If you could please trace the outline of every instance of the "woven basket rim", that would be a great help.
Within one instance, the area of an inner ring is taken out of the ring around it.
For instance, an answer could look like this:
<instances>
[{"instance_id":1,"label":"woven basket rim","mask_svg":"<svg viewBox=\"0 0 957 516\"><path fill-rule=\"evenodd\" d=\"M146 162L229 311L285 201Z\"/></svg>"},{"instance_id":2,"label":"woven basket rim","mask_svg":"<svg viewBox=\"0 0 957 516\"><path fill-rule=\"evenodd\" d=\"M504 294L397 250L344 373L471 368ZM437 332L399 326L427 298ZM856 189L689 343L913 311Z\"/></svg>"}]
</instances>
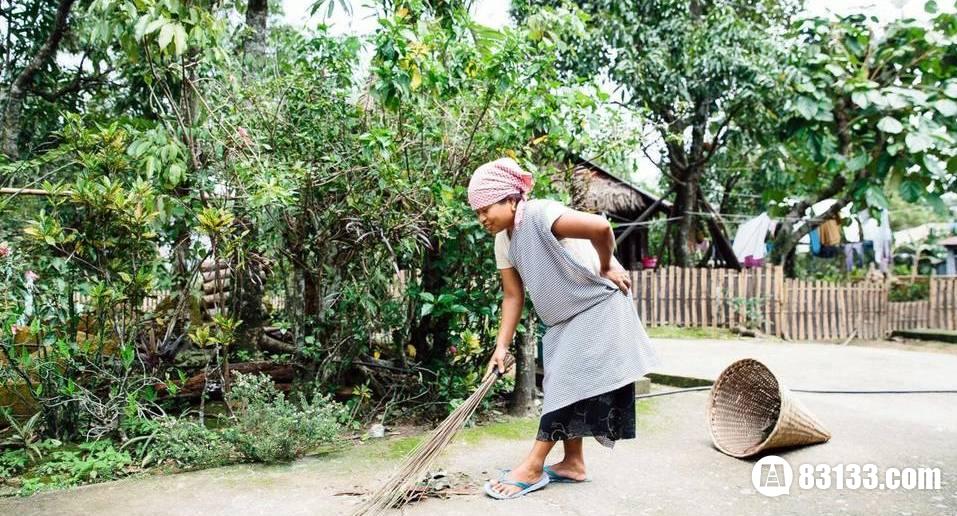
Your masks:
<instances>
[{"instance_id":1,"label":"woven basket rim","mask_svg":"<svg viewBox=\"0 0 957 516\"><path fill-rule=\"evenodd\" d=\"M753 455L759 451L778 433L785 400L782 384L772 370L765 364L754 358L748 357L737 360L726 367L719 375L712 386L707 405L708 430L714 444L721 451L729 455L739 458ZM773 429L769 432L767 437L759 443L750 447L742 452L733 452L722 445L715 434L714 423L714 406L717 394L722 384L727 381L729 373L741 368L745 363L753 363L759 366L769 373L774 380L777 388L778 397L782 402L780 410Z\"/></svg>"}]
</instances>

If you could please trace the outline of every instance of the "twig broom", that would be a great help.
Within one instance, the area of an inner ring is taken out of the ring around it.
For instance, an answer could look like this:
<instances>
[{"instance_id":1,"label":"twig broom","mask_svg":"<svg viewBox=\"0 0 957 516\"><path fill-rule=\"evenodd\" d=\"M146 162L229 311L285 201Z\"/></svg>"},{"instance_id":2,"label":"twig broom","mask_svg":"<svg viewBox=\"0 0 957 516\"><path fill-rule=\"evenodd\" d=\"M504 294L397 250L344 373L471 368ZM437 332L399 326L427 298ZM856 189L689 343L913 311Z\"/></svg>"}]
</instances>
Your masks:
<instances>
[{"instance_id":1,"label":"twig broom","mask_svg":"<svg viewBox=\"0 0 957 516\"><path fill-rule=\"evenodd\" d=\"M431 466L440 454L445 449L475 411L500 375L494 368L484 377L482 382L473 394L460 405L430 434L429 438L422 442L408 454L399 468L388 480L353 512L353 516L360 516L384 514L389 508L400 508L409 502L414 494L413 488L418 480ZM504 365L506 372L514 363L514 356L507 354Z\"/></svg>"}]
</instances>

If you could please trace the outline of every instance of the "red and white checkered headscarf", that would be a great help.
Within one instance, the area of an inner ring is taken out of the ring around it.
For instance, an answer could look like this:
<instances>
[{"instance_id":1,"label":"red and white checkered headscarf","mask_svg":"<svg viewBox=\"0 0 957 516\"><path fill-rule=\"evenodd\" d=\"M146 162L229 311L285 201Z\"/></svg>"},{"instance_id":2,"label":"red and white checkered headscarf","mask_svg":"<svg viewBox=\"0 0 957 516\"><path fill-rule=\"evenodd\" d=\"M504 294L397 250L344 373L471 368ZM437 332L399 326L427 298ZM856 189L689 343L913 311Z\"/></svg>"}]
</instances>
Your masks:
<instances>
[{"instance_id":1,"label":"red and white checkered headscarf","mask_svg":"<svg viewBox=\"0 0 957 516\"><path fill-rule=\"evenodd\" d=\"M528 197L528 193L532 188L534 181L532 174L523 170L513 159L505 157L482 165L476 169L471 178L468 189L468 199L472 209L476 210L495 203L513 194L520 194L522 198L517 204L514 223L516 227L520 224L524 212L525 202Z\"/></svg>"}]
</instances>

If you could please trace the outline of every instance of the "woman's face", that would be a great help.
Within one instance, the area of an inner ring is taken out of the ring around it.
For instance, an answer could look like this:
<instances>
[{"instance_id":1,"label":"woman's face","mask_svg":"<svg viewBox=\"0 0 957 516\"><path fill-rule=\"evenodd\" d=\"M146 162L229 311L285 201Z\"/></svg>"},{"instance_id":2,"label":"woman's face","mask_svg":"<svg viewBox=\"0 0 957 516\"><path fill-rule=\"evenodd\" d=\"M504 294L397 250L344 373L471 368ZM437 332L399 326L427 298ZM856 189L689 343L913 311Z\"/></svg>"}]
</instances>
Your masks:
<instances>
[{"instance_id":1,"label":"woman's face","mask_svg":"<svg viewBox=\"0 0 957 516\"><path fill-rule=\"evenodd\" d=\"M475 210L481 224L493 235L505 230L513 227L516 203L514 199L503 199L503 200L485 207Z\"/></svg>"}]
</instances>

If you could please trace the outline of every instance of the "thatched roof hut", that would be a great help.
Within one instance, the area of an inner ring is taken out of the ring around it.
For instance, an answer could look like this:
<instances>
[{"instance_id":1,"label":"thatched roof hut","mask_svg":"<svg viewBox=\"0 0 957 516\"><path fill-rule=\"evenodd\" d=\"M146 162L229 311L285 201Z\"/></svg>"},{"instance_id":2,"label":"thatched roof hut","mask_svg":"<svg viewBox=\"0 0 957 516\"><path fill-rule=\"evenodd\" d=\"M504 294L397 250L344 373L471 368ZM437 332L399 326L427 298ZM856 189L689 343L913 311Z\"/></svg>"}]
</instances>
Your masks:
<instances>
[{"instance_id":1,"label":"thatched roof hut","mask_svg":"<svg viewBox=\"0 0 957 516\"><path fill-rule=\"evenodd\" d=\"M616 224L616 256L626 268L639 269L643 258L655 255L652 251L662 251L661 242L655 243L654 250L650 249L648 225L656 217L663 216L667 218L673 209L671 203L616 175L592 161L573 155L567 160L574 165L572 171L564 181L570 180L569 190L571 194L573 207L578 210L603 214ZM714 219L706 219L705 224L712 238L717 257L727 266L740 268L722 228Z\"/></svg>"},{"instance_id":2,"label":"thatched roof hut","mask_svg":"<svg viewBox=\"0 0 957 516\"><path fill-rule=\"evenodd\" d=\"M641 259L650 255L648 247L648 227L644 225L633 225L638 218L649 223L652 218L662 215L667 216L672 205L632 183L623 179L592 161L576 156L570 156L567 161L573 165L571 172L556 180L566 184L572 198L571 203L573 208L583 211L602 214L612 221L623 224L615 229L617 242L615 254L624 267L631 269L641 269Z\"/></svg>"},{"instance_id":3,"label":"thatched roof hut","mask_svg":"<svg viewBox=\"0 0 957 516\"><path fill-rule=\"evenodd\" d=\"M634 184L619 177L591 161L577 158L573 169L571 191L573 204L576 209L597 213L604 213L612 218L623 221L632 221L657 202L654 215L667 213L671 208L671 204L657 197Z\"/></svg>"}]
</instances>

